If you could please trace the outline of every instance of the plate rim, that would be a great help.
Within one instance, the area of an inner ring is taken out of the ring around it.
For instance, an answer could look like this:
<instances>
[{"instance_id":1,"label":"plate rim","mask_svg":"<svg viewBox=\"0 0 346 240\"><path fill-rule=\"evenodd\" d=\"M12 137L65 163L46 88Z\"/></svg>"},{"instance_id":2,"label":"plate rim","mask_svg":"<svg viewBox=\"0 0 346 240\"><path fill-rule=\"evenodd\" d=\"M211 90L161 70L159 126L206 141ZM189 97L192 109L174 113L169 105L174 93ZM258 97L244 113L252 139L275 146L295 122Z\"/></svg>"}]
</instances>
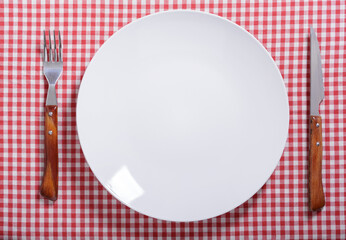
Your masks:
<instances>
[{"instance_id":1,"label":"plate rim","mask_svg":"<svg viewBox=\"0 0 346 240\"><path fill-rule=\"evenodd\" d=\"M249 201L251 198L259 192L272 176L279 164L285 150L290 128L290 108L287 89L282 75L278 66L273 58L269 52L261 42L253 35L248 31L246 29L225 17L220 16L216 14L204 11L199 10L183 9L179 9L175 10L167 10L155 12L136 19L130 22L123 26L112 34L109 38L104 41L100 47L96 50L88 64L86 66L78 91L76 106L76 126L78 139L80 144L80 148L87 163L90 169L95 177L98 181L115 199L134 211L143 215L149 217L159 220L174 222L188 222L201 221L214 218L230 212ZM262 48L274 66L276 71L280 77L281 81L280 85L285 95L285 103L287 110L287 121L286 119L287 129L285 139L281 148L281 154L270 174L266 180L248 199L241 203L236 205L232 208L225 212L216 214L212 216L201 219L178 220L174 220L166 218L158 218L147 213L143 213L132 206L131 203L127 203L120 199L116 193L109 187L107 183L104 184L95 173L93 167L89 163L88 159L85 154L83 150L81 138L79 136L80 131L78 122L80 121L78 115L78 107L80 103L80 97L79 93L82 88L83 84L83 80L87 74L90 69L89 67L95 60L95 56L106 46L111 42L111 39L115 38L117 35L128 28L128 26L153 16L172 13L179 13L177 12L192 13L196 13L209 16L214 17L231 24L235 27L239 29L252 39L256 41L257 45Z\"/></svg>"}]
</instances>

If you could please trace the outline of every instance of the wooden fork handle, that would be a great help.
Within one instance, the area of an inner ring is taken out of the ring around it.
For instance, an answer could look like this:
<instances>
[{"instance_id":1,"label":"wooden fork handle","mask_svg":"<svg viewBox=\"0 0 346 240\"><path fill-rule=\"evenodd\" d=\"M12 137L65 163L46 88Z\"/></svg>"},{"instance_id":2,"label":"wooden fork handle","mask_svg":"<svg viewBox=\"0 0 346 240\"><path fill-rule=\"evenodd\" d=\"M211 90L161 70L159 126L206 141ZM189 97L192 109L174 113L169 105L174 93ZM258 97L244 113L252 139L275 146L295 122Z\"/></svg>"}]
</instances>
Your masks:
<instances>
[{"instance_id":1,"label":"wooden fork handle","mask_svg":"<svg viewBox=\"0 0 346 240\"><path fill-rule=\"evenodd\" d=\"M309 167L309 190L310 210L315 211L321 209L325 204L325 199L322 182L322 120L320 116L310 116L310 144Z\"/></svg>"},{"instance_id":2,"label":"wooden fork handle","mask_svg":"<svg viewBox=\"0 0 346 240\"><path fill-rule=\"evenodd\" d=\"M45 106L45 149L46 157L45 162L44 173L40 191L40 194L44 197L54 202L57 198L58 192L58 133L57 120L58 106Z\"/></svg>"}]
</instances>

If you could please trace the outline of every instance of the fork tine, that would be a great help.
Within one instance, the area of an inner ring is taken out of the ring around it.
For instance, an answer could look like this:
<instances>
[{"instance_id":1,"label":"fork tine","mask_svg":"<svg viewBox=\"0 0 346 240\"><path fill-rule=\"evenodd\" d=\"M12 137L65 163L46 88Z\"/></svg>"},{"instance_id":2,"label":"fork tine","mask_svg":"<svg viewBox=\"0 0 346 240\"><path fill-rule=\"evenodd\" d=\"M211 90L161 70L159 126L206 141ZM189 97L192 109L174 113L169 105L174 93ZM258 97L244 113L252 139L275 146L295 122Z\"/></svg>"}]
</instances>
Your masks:
<instances>
[{"instance_id":1,"label":"fork tine","mask_svg":"<svg viewBox=\"0 0 346 240\"><path fill-rule=\"evenodd\" d=\"M56 43L55 30L53 32L54 46L54 61L57 62L57 50Z\"/></svg>"},{"instance_id":2,"label":"fork tine","mask_svg":"<svg viewBox=\"0 0 346 240\"><path fill-rule=\"evenodd\" d=\"M60 29L58 33L59 41L59 61L63 62L62 55L62 43L60 33Z\"/></svg>"},{"instance_id":3,"label":"fork tine","mask_svg":"<svg viewBox=\"0 0 346 240\"><path fill-rule=\"evenodd\" d=\"M49 46L49 55L48 62L51 61L52 61L52 46L50 38L50 29L48 32Z\"/></svg>"},{"instance_id":4,"label":"fork tine","mask_svg":"<svg viewBox=\"0 0 346 240\"><path fill-rule=\"evenodd\" d=\"M48 31L49 33L48 37L49 35L49 51L50 55L49 53L50 60L48 61L53 62L54 52L53 54L52 42L50 34L50 30Z\"/></svg>"},{"instance_id":5,"label":"fork tine","mask_svg":"<svg viewBox=\"0 0 346 240\"><path fill-rule=\"evenodd\" d=\"M44 44L43 55L43 59L46 63L47 59L47 50L46 41L46 37L45 30L43 30L44 39L44 43L43 46Z\"/></svg>"}]
</instances>

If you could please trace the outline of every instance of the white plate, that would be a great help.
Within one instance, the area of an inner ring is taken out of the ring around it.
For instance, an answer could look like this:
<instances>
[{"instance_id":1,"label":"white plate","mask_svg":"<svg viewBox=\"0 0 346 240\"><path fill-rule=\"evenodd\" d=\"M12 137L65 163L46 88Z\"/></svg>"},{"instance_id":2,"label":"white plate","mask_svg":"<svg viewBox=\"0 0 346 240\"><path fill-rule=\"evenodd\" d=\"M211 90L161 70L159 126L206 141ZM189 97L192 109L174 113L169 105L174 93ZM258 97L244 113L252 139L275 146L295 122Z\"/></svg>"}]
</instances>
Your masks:
<instances>
[{"instance_id":1,"label":"white plate","mask_svg":"<svg viewBox=\"0 0 346 240\"><path fill-rule=\"evenodd\" d=\"M120 201L138 212L160 219L176 221L190 221L210 218L228 212L246 201L262 187L273 172L282 154L288 133L289 115L288 99L281 74L268 52L256 39L241 27L223 18L205 13L190 11L171 11L148 16L131 23L117 32L99 49L85 72L79 93L77 111L77 122L79 137L84 154L93 172L106 189Z\"/></svg>"}]
</instances>

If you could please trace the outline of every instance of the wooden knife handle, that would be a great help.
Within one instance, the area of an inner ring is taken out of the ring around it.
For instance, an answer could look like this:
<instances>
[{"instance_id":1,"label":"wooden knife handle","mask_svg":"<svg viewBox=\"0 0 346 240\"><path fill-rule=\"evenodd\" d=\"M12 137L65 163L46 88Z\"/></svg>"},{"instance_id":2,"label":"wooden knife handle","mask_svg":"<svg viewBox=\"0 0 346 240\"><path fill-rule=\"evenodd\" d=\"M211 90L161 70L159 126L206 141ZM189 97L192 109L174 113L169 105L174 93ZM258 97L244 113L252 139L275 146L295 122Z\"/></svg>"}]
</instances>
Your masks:
<instances>
[{"instance_id":1,"label":"wooden knife handle","mask_svg":"<svg viewBox=\"0 0 346 240\"><path fill-rule=\"evenodd\" d=\"M325 204L325 199L322 182L322 124L322 120L320 116L310 116L310 144L309 167L309 194L310 210L315 211L321 209Z\"/></svg>"},{"instance_id":2,"label":"wooden knife handle","mask_svg":"<svg viewBox=\"0 0 346 240\"><path fill-rule=\"evenodd\" d=\"M58 191L58 127L57 116L58 110L58 106L45 106L45 149L46 155L44 173L40 191L40 194L44 197L50 200L54 201L57 199Z\"/></svg>"}]
</instances>

